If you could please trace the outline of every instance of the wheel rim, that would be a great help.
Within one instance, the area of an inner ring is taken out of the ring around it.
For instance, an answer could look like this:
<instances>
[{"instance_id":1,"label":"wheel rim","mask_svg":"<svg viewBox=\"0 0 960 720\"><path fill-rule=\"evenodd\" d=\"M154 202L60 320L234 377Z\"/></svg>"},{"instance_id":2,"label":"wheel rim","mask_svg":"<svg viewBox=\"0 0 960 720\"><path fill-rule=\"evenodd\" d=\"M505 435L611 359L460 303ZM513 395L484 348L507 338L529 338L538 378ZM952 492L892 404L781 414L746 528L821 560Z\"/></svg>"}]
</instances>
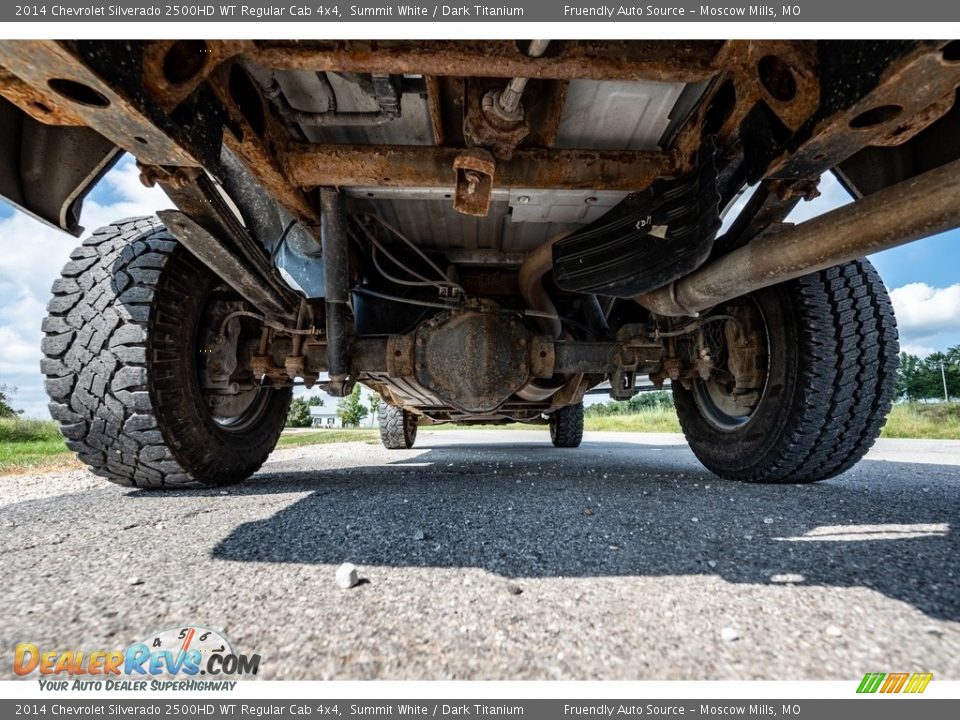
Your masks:
<instances>
[{"instance_id":1,"label":"wheel rim","mask_svg":"<svg viewBox=\"0 0 960 720\"><path fill-rule=\"evenodd\" d=\"M231 312L243 307L243 302L224 294L223 288L213 288L206 300L197 331L197 378L208 415L215 425L224 432L240 434L259 424L267 414L273 391L268 384L257 383L248 369L236 368L230 376L230 380L240 380L250 388L233 394L224 394L204 385L204 377L210 363L217 361L210 354L210 348L217 347L219 334L224 321ZM235 350L259 334L259 330L245 318L237 317L229 320L227 335L234 328L238 336L233 341L233 356L237 355Z\"/></svg>"},{"instance_id":2,"label":"wheel rim","mask_svg":"<svg viewBox=\"0 0 960 720\"><path fill-rule=\"evenodd\" d=\"M407 411L404 411L403 421L404 429L405 441L408 446L411 446L414 442L416 437L418 424L418 419L416 415Z\"/></svg>"},{"instance_id":3,"label":"wheel rim","mask_svg":"<svg viewBox=\"0 0 960 720\"><path fill-rule=\"evenodd\" d=\"M217 425L225 431L239 433L245 431L258 424L265 414L271 398L272 390L267 387L260 387L253 393L248 406L238 414L224 417L218 416L211 412L210 416Z\"/></svg>"},{"instance_id":4,"label":"wheel rim","mask_svg":"<svg viewBox=\"0 0 960 720\"><path fill-rule=\"evenodd\" d=\"M701 414L708 423L720 431L733 432L742 428L754 417L767 391L770 347L769 334L763 313L755 301L749 299L735 307L741 326L759 334L759 348L762 352L762 368L763 380L762 385L753 402L745 401L746 395L737 395L734 384L730 382L731 350L727 342L726 325L732 321L705 323L704 328L714 327L704 333L711 356L721 359L706 380L698 376L692 382L692 391L695 402ZM729 314L731 309L727 308L722 314Z\"/></svg>"}]
</instances>

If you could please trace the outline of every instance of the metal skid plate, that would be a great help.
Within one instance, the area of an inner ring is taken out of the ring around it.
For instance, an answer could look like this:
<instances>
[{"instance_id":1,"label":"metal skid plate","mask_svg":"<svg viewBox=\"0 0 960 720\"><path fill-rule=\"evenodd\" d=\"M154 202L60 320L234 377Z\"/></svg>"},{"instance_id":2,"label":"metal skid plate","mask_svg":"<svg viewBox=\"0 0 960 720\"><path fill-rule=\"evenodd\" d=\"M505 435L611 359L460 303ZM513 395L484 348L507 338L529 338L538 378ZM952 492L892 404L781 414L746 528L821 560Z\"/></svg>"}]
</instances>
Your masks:
<instances>
[{"instance_id":1,"label":"metal skid plate","mask_svg":"<svg viewBox=\"0 0 960 720\"><path fill-rule=\"evenodd\" d=\"M509 197L511 212L510 220L514 223L539 223L588 224L597 220L626 197L627 193L615 191L514 189L510 191Z\"/></svg>"},{"instance_id":2,"label":"metal skid plate","mask_svg":"<svg viewBox=\"0 0 960 720\"><path fill-rule=\"evenodd\" d=\"M521 323L497 313L466 310L441 314L417 328L414 353L416 380L452 406L467 412L476 413L490 412L498 408L529 379L529 333Z\"/></svg>"}]
</instances>

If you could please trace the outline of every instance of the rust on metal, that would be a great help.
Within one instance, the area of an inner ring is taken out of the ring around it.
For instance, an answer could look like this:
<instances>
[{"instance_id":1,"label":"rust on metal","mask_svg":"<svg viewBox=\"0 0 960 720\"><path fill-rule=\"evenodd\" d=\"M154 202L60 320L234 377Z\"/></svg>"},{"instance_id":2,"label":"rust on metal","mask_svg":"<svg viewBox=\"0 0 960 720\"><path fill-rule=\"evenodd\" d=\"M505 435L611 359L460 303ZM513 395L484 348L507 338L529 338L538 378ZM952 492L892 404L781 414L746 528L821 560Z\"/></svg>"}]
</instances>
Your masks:
<instances>
[{"instance_id":1,"label":"rust on metal","mask_svg":"<svg viewBox=\"0 0 960 720\"><path fill-rule=\"evenodd\" d=\"M298 188L292 186L280 165L277 156L277 147L287 142L287 134L282 124L269 110L269 104L257 97L263 120L263 128L255 128L241 109L242 98L235 97L230 88L230 72L246 72L239 66L226 62L209 75L208 83L227 111L236 131L227 130L223 131L223 143L242 159L264 189L280 204L296 216L315 237L319 238L319 213Z\"/></svg>"},{"instance_id":2,"label":"rust on metal","mask_svg":"<svg viewBox=\"0 0 960 720\"><path fill-rule=\"evenodd\" d=\"M530 379L529 332L523 324L498 313L469 310L441 314L420 325L415 332L414 369L417 382L435 393L451 406L471 413L495 411Z\"/></svg>"},{"instance_id":3,"label":"rust on metal","mask_svg":"<svg viewBox=\"0 0 960 720\"><path fill-rule=\"evenodd\" d=\"M144 48L142 68L144 86L155 102L168 111L172 110L191 94L224 61L254 49L253 43L249 41L226 40L222 41L182 40L163 40L148 42Z\"/></svg>"},{"instance_id":4,"label":"rust on metal","mask_svg":"<svg viewBox=\"0 0 960 720\"><path fill-rule=\"evenodd\" d=\"M434 144L441 145L445 144L446 135L444 130L441 91L439 82L437 77L433 76L427 76L424 78L426 89L426 96L428 107L431 128L433 135Z\"/></svg>"},{"instance_id":5,"label":"rust on metal","mask_svg":"<svg viewBox=\"0 0 960 720\"><path fill-rule=\"evenodd\" d=\"M525 94L532 99L527 110L527 121L531 128L530 134L525 141L528 145L539 147L551 147L555 144L562 120L569 85L569 81L550 81L543 83L532 82L528 87ZM541 90L538 85L546 86Z\"/></svg>"},{"instance_id":6,"label":"rust on metal","mask_svg":"<svg viewBox=\"0 0 960 720\"><path fill-rule=\"evenodd\" d=\"M542 314L534 319L542 333L552 339L560 338L562 331L562 325L555 305L543 284L543 278L553 267L553 245L568 234L560 233L555 235L529 253L520 268L518 275L518 285L526 306Z\"/></svg>"},{"instance_id":7,"label":"rust on metal","mask_svg":"<svg viewBox=\"0 0 960 720\"><path fill-rule=\"evenodd\" d=\"M152 188L159 182L176 190L181 190L191 183L196 181L202 172L201 168L193 167L188 168L180 167L168 167L148 165L138 161L137 166L140 171L139 179L145 187Z\"/></svg>"},{"instance_id":8,"label":"rust on metal","mask_svg":"<svg viewBox=\"0 0 960 720\"><path fill-rule=\"evenodd\" d=\"M266 314L284 317L290 314L288 299L253 274L244 259L233 252L221 246L217 239L205 229L181 211L166 210L157 213L162 222L177 239L203 262L216 271L218 277L222 279L241 295Z\"/></svg>"},{"instance_id":9,"label":"rust on metal","mask_svg":"<svg viewBox=\"0 0 960 720\"><path fill-rule=\"evenodd\" d=\"M726 41L714 59L715 74L704 96L679 130L673 145L684 171L693 169L698 148L705 135L715 135L723 141L729 140L739 129L743 121L759 101L765 103L788 129L795 130L811 117L819 106L820 90L815 43L804 41L732 41Z\"/></svg>"},{"instance_id":10,"label":"rust on metal","mask_svg":"<svg viewBox=\"0 0 960 720\"><path fill-rule=\"evenodd\" d=\"M723 42L715 41L672 41L668 43L647 40L635 41L553 41L545 56L532 58L513 41L349 41L258 41L250 57L268 68L342 72L385 72L400 74L512 78L519 76L533 79L650 80L669 82L699 82L715 74L714 59Z\"/></svg>"},{"instance_id":11,"label":"rust on metal","mask_svg":"<svg viewBox=\"0 0 960 720\"><path fill-rule=\"evenodd\" d=\"M386 145L328 145L294 144L287 148L281 159L286 175L295 186L306 187L322 186L453 187L455 180L453 165L455 159L464 152L464 148ZM516 151L511 160L497 164L495 187L500 188L537 188L636 191L645 189L658 177L674 175L676 164L673 153L654 151L600 151L520 148Z\"/></svg>"},{"instance_id":12,"label":"rust on metal","mask_svg":"<svg viewBox=\"0 0 960 720\"><path fill-rule=\"evenodd\" d=\"M531 131L526 119L523 105L519 105L512 115L504 114L498 107L499 85L471 79L466 86L464 133L469 144L490 148L491 152L500 160L509 160L515 149Z\"/></svg>"},{"instance_id":13,"label":"rust on metal","mask_svg":"<svg viewBox=\"0 0 960 720\"><path fill-rule=\"evenodd\" d=\"M477 148L473 148L457 156L454 160L453 166L456 178L454 193L454 209L463 214L478 217L484 217L489 213L490 200L495 178L495 161L487 151Z\"/></svg>"},{"instance_id":14,"label":"rust on metal","mask_svg":"<svg viewBox=\"0 0 960 720\"><path fill-rule=\"evenodd\" d=\"M737 128L747 113L758 102L764 102L790 131L796 131L810 118L820 105L820 83L816 45L815 41L730 40L717 56L716 65L728 72L734 83L737 109L719 133L723 138Z\"/></svg>"},{"instance_id":15,"label":"rust on metal","mask_svg":"<svg viewBox=\"0 0 960 720\"><path fill-rule=\"evenodd\" d=\"M921 45L906 56L890 64L875 88L850 106L822 120L814 127L810 138L793 153L786 154L774 162L768 170L768 177L788 179L809 177L823 169L833 167L867 146L894 146L902 144L948 112L955 102L955 92L960 83L960 64L946 62L937 46Z\"/></svg>"},{"instance_id":16,"label":"rust on metal","mask_svg":"<svg viewBox=\"0 0 960 720\"><path fill-rule=\"evenodd\" d=\"M82 118L71 109L71 103L61 98L50 91L45 92L25 82L4 67L0 67L0 94L35 120L46 125L67 126L81 126L85 124Z\"/></svg>"},{"instance_id":17,"label":"rust on metal","mask_svg":"<svg viewBox=\"0 0 960 720\"><path fill-rule=\"evenodd\" d=\"M70 109L70 113L91 128L149 165L194 166L202 164L168 134L160 129L132 103L80 61L65 47L53 41L0 42L0 64L16 75L25 83L36 88L46 88Z\"/></svg>"}]
</instances>

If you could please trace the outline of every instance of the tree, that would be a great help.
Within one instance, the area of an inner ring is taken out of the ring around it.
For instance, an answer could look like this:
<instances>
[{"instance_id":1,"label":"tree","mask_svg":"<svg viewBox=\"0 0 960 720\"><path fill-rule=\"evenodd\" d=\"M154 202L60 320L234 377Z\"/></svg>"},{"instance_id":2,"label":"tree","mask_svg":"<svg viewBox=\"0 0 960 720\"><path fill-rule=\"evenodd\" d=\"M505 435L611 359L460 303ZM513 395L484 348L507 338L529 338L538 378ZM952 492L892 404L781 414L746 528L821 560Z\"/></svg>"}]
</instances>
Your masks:
<instances>
[{"instance_id":1,"label":"tree","mask_svg":"<svg viewBox=\"0 0 960 720\"><path fill-rule=\"evenodd\" d=\"M585 414L591 416L630 415L649 410L673 410L673 394L668 391L654 391L643 392L626 401L615 401L593 404L585 408Z\"/></svg>"},{"instance_id":2,"label":"tree","mask_svg":"<svg viewBox=\"0 0 960 720\"><path fill-rule=\"evenodd\" d=\"M325 405L324 401L321 397L317 396L312 396L307 399L307 404L311 407L321 407Z\"/></svg>"},{"instance_id":3,"label":"tree","mask_svg":"<svg viewBox=\"0 0 960 720\"><path fill-rule=\"evenodd\" d=\"M918 378L922 368L920 359L917 356L906 353L901 353L897 377L896 391L896 397L912 400L918 399L921 395L918 394Z\"/></svg>"},{"instance_id":4,"label":"tree","mask_svg":"<svg viewBox=\"0 0 960 720\"><path fill-rule=\"evenodd\" d=\"M944 399L944 380L946 380L947 390L951 400L960 397L960 346L954 346L946 351L933 353L922 359L906 353L901 354L897 380L896 392L898 397L913 401L928 399Z\"/></svg>"},{"instance_id":5,"label":"tree","mask_svg":"<svg viewBox=\"0 0 960 720\"><path fill-rule=\"evenodd\" d=\"M368 409L364 405L361 399L361 385L355 384L351 393L339 401L337 412L344 427L357 427L362 419L368 415Z\"/></svg>"},{"instance_id":6,"label":"tree","mask_svg":"<svg viewBox=\"0 0 960 720\"><path fill-rule=\"evenodd\" d=\"M309 427L311 424L310 405L303 398L297 397L292 400L286 422L286 427Z\"/></svg>"},{"instance_id":7,"label":"tree","mask_svg":"<svg viewBox=\"0 0 960 720\"><path fill-rule=\"evenodd\" d=\"M5 418L14 417L23 413L23 410L16 410L12 407L10 398L16 393L17 387L10 387L6 385L0 385L0 418Z\"/></svg>"},{"instance_id":8,"label":"tree","mask_svg":"<svg viewBox=\"0 0 960 720\"><path fill-rule=\"evenodd\" d=\"M368 399L369 416L374 420L376 420L380 412L381 400L380 396L377 392L372 392Z\"/></svg>"}]
</instances>

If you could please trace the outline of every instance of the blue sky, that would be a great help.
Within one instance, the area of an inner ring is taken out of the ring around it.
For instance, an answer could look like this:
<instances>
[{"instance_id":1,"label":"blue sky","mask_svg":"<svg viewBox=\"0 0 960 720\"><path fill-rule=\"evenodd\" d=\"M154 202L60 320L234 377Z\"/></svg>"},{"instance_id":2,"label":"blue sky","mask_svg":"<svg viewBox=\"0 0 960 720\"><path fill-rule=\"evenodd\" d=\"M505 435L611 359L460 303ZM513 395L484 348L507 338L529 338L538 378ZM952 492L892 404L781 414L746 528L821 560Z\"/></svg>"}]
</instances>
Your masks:
<instances>
[{"instance_id":1,"label":"blue sky","mask_svg":"<svg viewBox=\"0 0 960 720\"><path fill-rule=\"evenodd\" d=\"M0 326L0 383L19 388L13 403L32 417L46 417L46 399L39 370L41 326L50 287L78 240L43 225L0 201ZM891 291L904 349L920 355L960 344L960 230L874 255L872 259ZM85 202L82 222L89 232L116 219L147 214L172 206L160 190L142 187L133 160L127 156L100 182ZM850 200L834 178L826 176L821 184L822 197L799 206L789 220L798 221L820 214Z\"/></svg>"}]
</instances>

